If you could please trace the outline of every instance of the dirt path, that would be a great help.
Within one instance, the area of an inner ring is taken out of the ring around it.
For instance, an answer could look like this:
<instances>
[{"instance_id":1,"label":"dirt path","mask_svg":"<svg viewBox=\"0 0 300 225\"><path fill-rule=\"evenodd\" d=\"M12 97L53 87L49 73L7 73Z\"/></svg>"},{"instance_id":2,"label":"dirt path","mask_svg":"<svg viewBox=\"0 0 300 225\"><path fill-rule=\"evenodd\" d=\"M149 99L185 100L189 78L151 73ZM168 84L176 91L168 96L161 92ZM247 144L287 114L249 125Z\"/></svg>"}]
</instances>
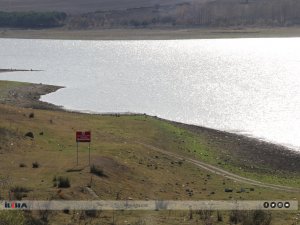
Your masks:
<instances>
[{"instance_id":1,"label":"dirt path","mask_svg":"<svg viewBox=\"0 0 300 225\"><path fill-rule=\"evenodd\" d=\"M182 156L178 154L161 149L144 143L138 142L137 143L139 144L150 149L161 153L172 157L180 160L184 160L201 168L210 172L223 176L232 180L261 187L269 188L282 191L295 192L300 192L300 188L296 188L292 187L278 185L265 183L254 180L237 175L217 167L201 161L183 156Z\"/></svg>"}]
</instances>

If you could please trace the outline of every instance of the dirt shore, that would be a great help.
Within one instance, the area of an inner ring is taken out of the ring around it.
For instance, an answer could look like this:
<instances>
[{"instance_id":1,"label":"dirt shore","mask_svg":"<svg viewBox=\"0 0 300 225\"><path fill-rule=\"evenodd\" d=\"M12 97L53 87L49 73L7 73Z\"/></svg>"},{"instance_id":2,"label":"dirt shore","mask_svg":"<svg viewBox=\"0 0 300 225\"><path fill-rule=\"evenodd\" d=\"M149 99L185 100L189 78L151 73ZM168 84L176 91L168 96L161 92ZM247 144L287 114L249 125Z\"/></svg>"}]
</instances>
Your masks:
<instances>
[{"instance_id":1,"label":"dirt shore","mask_svg":"<svg viewBox=\"0 0 300 225\"><path fill-rule=\"evenodd\" d=\"M27 72L32 71L30 72L35 71L40 71L42 70L37 70L29 69L31 70L25 69L0 69L0 73L7 72L19 72L23 71L24 73L24 71L26 72L29 71Z\"/></svg>"},{"instance_id":2,"label":"dirt shore","mask_svg":"<svg viewBox=\"0 0 300 225\"><path fill-rule=\"evenodd\" d=\"M164 40L187 39L207 39L230 38L260 38L289 37L300 37L300 27L288 27L284 28L245 28L241 29L237 28L166 28L140 29L113 29L91 30L80 30L54 29L27 30L15 29L0 29L0 38L9 38L32 39L52 39L75 40Z\"/></svg>"},{"instance_id":3,"label":"dirt shore","mask_svg":"<svg viewBox=\"0 0 300 225\"><path fill-rule=\"evenodd\" d=\"M268 173L277 173L279 174L283 171L295 174L300 174L300 153L294 150L278 144L274 144L266 141L241 135L198 126L174 122L172 121L171 123L188 130L199 135L205 142L204 144L209 148L219 152L224 157L219 159L227 162L230 164L235 164L236 166L244 168L249 171L254 171ZM264 165L263 168L258 165ZM290 176L287 173L286 176Z\"/></svg>"},{"instance_id":4,"label":"dirt shore","mask_svg":"<svg viewBox=\"0 0 300 225\"><path fill-rule=\"evenodd\" d=\"M0 81L0 104L6 104L20 107L29 108L39 109L56 110L61 110L61 107L55 105L40 101L40 96L53 92L54 92L63 87L48 85L40 84L22 83L14 82L15 85L6 85L11 82L4 81Z\"/></svg>"}]
</instances>

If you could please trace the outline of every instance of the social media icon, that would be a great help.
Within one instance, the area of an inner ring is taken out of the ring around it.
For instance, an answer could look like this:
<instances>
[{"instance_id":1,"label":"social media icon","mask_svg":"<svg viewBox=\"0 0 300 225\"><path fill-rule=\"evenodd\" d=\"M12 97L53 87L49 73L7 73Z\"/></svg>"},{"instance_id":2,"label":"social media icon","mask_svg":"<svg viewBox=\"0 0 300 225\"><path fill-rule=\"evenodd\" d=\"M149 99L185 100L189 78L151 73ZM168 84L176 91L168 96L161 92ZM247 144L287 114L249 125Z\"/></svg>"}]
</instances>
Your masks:
<instances>
[{"instance_id":1,"label":"social media icon","mask_svg":"<svg viewBox=\"0 0 300 225\"><path fill-rule=\"evenodd\" d=\"M271 202L270 206L272 207L270 208L276 208L276 202Z\"/></svg>"},{"instance_id":2,"label":"social media icon","mask_svg":"<svg viewBox=\"0 0 300 225\"><path fill-rule=\"evenodd\" d=\"M289 202L285 202L284 205L285 208L290 208L290 203Z\"/></svg>"},{"instance_id":3,"label":"social media icon","mask_svg":"<svg viewBox=\"0 0 300 225\"><path fill-rule=\"evenodd\" d=\"M264 208L269 208L270 205L269 202L264 202L264 205L263 203Z\"/></svg>"}]
</instances>

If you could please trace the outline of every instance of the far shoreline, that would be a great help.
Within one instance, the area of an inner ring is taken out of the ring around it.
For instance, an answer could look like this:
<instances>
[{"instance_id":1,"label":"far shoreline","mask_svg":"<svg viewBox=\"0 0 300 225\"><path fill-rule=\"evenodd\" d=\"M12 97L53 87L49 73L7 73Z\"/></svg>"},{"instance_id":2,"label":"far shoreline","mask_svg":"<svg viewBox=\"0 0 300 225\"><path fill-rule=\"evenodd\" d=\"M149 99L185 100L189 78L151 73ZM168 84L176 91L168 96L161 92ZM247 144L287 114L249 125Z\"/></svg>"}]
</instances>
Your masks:
<instances>
[{"instance_id":1,"label":"far shoreline","mask_svg":"<svg viewBox=\"0 0 300 225\"><path fill-rule=\"evenodd\" d=\"M0 73L13 72L38 72L43 70L26 69L14 69L10 68L12 69L0 69Z\"/></svg>"},{"instance_id":2,"label":"far shoreline","mask_svg":"<svg viewBox=\"0 0 300 225\"><path fill-rule=\"evenodd\" d=\"M120 28L116 29L106 29L68 30L64 28L44 29L9 29L0 28L0 38L5 39L44 39L67 40L174 40L197 39L211 39L246 38L293 38L300 37L300 27L259 27L237 28L184 28L180 27L176 28L170 27L172 28L158 28L124 29Z\"/></svg>"}]
</instances>

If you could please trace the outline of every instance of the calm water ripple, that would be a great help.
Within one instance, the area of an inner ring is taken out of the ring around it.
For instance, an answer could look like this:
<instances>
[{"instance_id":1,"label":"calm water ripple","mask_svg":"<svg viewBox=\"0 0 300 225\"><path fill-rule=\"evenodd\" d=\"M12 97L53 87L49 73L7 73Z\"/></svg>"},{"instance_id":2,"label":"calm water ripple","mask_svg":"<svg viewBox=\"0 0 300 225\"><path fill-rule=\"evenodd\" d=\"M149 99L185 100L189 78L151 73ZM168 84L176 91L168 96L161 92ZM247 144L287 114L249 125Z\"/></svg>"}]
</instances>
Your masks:
<instances>
[{"instance_id":1,"label":"calm water ripple","mask_svg":"<svg viewBox=\"0 0 300 225\"><path fill-rule=\"evenodd\" d=\"M0 74L0 80L14 80L67 86L66 88L42 97L42 100L63 106L68 109L83 110L88 110L96 112L137 112L149 114L172 120L234 132L239 132L294 147L300 149L300 38L265 39L256 39L178 40L158 41L85 41L0 39L0 68L40 69L44 72L23 72Z\"/></svg>"}]
</instances>

